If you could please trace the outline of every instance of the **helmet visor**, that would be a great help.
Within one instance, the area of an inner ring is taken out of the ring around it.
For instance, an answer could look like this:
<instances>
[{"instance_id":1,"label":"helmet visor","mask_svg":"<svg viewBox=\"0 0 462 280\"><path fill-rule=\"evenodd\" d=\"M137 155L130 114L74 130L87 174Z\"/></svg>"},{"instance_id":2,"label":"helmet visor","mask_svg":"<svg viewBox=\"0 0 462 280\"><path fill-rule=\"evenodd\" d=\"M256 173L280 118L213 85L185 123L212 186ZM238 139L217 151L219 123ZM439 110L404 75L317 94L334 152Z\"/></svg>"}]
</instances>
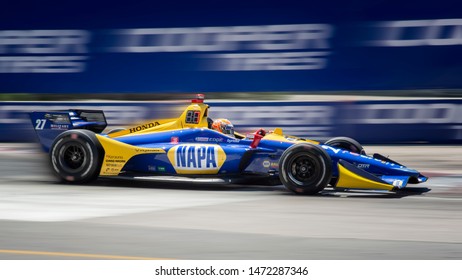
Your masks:
<instances>
[{"instance_id":1,"label":"helmet visor","mask_svg":"<svg viewBox=\"0 0 462 280\"><path fill-rule=\"evenodd\" d=\"M222 129L224 131L221 131L225 134L234 135L234 126L231 124L225 124Z\"/></svg>"}]
</instances>

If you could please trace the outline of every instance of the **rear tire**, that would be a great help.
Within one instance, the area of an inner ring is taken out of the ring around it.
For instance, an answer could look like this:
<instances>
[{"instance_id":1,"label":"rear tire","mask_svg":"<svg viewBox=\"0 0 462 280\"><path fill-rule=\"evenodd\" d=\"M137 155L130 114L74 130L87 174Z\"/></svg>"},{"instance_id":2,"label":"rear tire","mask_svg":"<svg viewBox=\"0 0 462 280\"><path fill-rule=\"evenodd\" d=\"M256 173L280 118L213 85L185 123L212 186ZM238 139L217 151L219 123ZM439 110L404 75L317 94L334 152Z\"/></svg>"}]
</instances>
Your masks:
<instances>
[{"instance_id":1,"label":"rear tire","mask_svg":"<svg viewBox=\"0 0 462 280\"><path fill-rule=\"evenodd\" d=\"M328 145L335 148L339 148L355 153L363 155L367 155L364 149L361 144L357 141L351 138L347 137L337 137L330 139L323 144Z\"/></svg>"},{"instance_id":2,"label":"rear tire","mask_svg":"<svg viewBox=\"0 0 462 280\"><path fill-rule=\"evenodd\" d=\"M69 130L59 135L55 140L50 149L50 160L52 168L56 176L63 181L71 183L84 183L96 179L100 171L104 155L104 151L97 139L94 132L86 130Z\"/></svg>"},{"instance_id":3,"label":"rear tire","mask_svg":"<svg viewBox=\"0 0 462 280\"><path fill-rule=\"evenodd\" d=\"M279 177L284 186L297 194L311 195L317 193L325 188L331 180L332 174L332 162L330 157L326 151L320 147L316 145L308 143L304 143L294 145L287 149L282 155L279 162Z\"/></svg>"}]
</instances>

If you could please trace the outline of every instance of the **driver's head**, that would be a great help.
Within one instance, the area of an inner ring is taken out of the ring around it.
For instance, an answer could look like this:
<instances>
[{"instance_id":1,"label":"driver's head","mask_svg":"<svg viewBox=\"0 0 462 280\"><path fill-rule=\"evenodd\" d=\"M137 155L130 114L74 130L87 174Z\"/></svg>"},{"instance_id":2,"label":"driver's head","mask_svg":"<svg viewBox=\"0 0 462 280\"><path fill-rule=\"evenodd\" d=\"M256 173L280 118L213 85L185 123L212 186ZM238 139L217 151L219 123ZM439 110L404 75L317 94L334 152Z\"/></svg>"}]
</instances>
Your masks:
<instances>
[{"instance_id":1,"label":"driver's head","mask_svg":"<svg viewBox=\"0 0 462 280\"><path fill-rule=\"evenodd\" d=\"M231 136L234 136L234 127L232 123L229 120L225 119L216 119L212 124L212 129Z\"/></svg>"}]
</instances>

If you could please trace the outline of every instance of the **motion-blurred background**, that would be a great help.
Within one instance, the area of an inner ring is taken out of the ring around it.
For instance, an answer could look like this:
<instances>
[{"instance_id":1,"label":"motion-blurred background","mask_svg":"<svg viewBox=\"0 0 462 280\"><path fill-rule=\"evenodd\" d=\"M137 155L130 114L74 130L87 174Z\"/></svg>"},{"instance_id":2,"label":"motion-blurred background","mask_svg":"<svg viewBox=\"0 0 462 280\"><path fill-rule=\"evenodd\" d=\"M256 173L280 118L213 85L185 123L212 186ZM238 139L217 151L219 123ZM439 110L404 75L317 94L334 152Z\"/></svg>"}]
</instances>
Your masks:
<instances>
[{"instance_id":1,"label":"motion-blurred background","mask_svg":"<svg viewBox=\"0 0 462 280\"><path fill-rule=\"evenodd\" d=\"M138 259L143 258L204 259L319 259L323 260L362 259L462 259L462 175L462 2L454 0L387 1L381 0L299 0L234 0L38 1L2 0L0 4L0 259ZM280 126L284 133L322 141L337 136L349 136L364 144L367 152L384 154L431 177L427 184L395 193L328 190L317 196L301 197L290 194L281 186L218 186L103 180L90 184L66 186L55 182L49 171L46 155L40 152L28 113L36 110L91 109L104 110L110 128L123 127L147 119L176 117L197 93L204 93L213 118L229 118L241 134Z\"/></svg>"},{"instance_id":2,"label":"motion-blurred background","mask_svg":"<svg viewBox=\"0 0 462 280\"><path fill-rule=\"evenodd\" d=\"M79 108L104 110L111 126L127 125L143 119L176 116L178 104L193 97L196 92L204 93L212 106L211 116L229 118L239 130L246 132L260 128L282 127L286 133L322 140L341 135L352 137L365 144L376 143L462 143L462 100L458 98L462 96L462 4L457 1L386 1L368 0L346 1L268 1L177 0L173 1L72 1L19 1L2 3L0 14L0 142L30 142L36 140L27 113L33 110Z\"/></svg>"}]
</instances>

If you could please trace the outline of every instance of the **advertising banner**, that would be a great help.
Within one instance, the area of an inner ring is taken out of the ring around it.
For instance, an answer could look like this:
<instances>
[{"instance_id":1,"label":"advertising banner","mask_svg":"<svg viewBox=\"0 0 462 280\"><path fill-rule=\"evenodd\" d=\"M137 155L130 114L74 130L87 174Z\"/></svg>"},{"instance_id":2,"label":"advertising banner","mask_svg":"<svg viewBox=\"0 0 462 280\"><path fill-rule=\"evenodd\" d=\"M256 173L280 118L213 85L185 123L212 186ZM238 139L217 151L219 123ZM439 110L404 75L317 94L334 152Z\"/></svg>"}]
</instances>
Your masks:
<instances>
[{"instance_id":1,"label":"advertising banner","mask_svg":"<svg viewBox=\"0 0 462 280\"><path fill-rule=\"evenodd\" d=\"M462 57L460 53L462 46L462 2L449 0L409 2L403 1L259 1L180 1L137 1L136 5L120 5L103 1L92 1L90 6L85 0L74 4L30 1L28 5L9 3L8 8L0 10L0 93L132 93L303 91L406 90L411 89L462 89Z\"/></svg>"},{"instance_id":2,"label":"advertising banner","mask_svg":"<svg viewBox=\"0 0 462 280\"><path fill-rule=\"evenodd\" d=\"M346 136L356 139L364 144L420 143L427 144L462 144L462 99L446 99L442 100L404 100L382 101L328 102L277 102L273 101L257 102L229 102L211 101L206 103L210 105L209 117L214 118L227 118L233 123L237 131L245 134L254 132L260 128L271 130L278 127L286 134L322 141L338 136ZM129 127L148 119L174 118L179 116L188 103L184 102L0 102L0 142L32 142L37 140L28 113L35 111L43 111L71 109L83 109L104 110L108 124L108 128Z\"/></svg>"}]
</instances>

